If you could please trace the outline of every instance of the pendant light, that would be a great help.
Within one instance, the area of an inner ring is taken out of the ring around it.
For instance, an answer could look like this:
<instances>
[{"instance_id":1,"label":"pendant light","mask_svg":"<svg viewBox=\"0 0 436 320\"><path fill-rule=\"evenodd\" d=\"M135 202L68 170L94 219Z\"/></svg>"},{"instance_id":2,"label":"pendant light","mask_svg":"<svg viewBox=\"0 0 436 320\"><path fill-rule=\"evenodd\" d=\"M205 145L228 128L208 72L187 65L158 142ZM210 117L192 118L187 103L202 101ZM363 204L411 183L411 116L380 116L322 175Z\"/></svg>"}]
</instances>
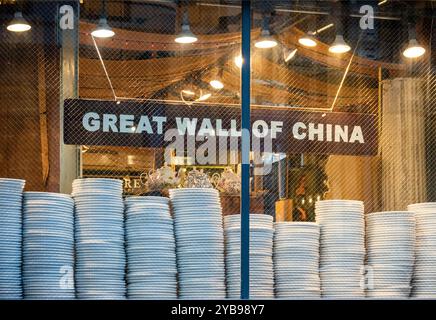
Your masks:
<instances>
[{"instance_id":1,"label":"pendant light","mask_svg":"<svg viewBox=\"0 0 436 320\"><path fill-rule=\"evenodd\" d=\"M338 54L342 54L347 52L351 50L351 46L346 43L343 36L344 33L343 28L343 24L342 19L340 14L342 13L342 6L340 2L337 2L333 4L332 10L332 14L335 18L336 32L335 40L334 41L328 49L330 53Z\"/></svg>"},{"instance_id":2,"label":"pendant light","mask_svg":"<svg viewBox=\"0 0 436 320\"><path fill-rule=\"evenodd\" d=\"M211 79L209 82L210 86L214 89L216 90L220 90L224 88L224 83L223 85L222 79L224 63L224 59L221 56L220 60L219 58L218 67L213 70Z\"/></svg>"},{"instance_id":3,"label":"pendant light","mask_svg":"<svg viewBox=\"0 0 436 320\"><path fill-rule=\"evenodd\" d=\"M345 41L342 34L337 34L334 41L330 47L329 48L329 52L331 53L340 54L345 53L351 50L351 48Z\"/></svg>"},{"instance_id":4,"label":"pendant light","mask_svg":"<svg viewBox=\"0 0 436 320\"><path fill-rule=\"evenodd\" d=\"M21 11L16 11L18 12L15 12L13 20L8 24L7 29L8 30L12 32L23 32L27 31L31 29L31 26L24 18Z\"/></svg>"},{"instance_id":5,"label":"pendant light","mask_svg":"<svg viewBox=\"0 0 436 320\"><path fill-rule=\"evenodd\" d=\"M199 39L194 35L190 29L189 18L188 13L189 12L185 11L183 17L182 29L180 34L175 38L175 42L182 44L190 44L195 42Z\"/></svg>"},{"instance_id":6,"label":"pendant light","mask_svg":"<svg viewBox=\"0 0 436 320\"><path fill-rule=\"evenodd\" d=\"M416 32L415 27L411 24L409 24L409 40L407 48L403 51L403 55L407 58L412 59L418 58L425 54L426 50L423 46L420 45L416 39Z\"/></svg>"},{"instance_id":7,"label":"pendant light","mask_svg":"<svg viewBox=\"0 0 436 320\"><path fill-rule=\"evenodd\" d=\"M263 24L260 37L255 43L255 48L266 49L272 48L278 45L277 41L271 36L269 28L269 18L266 14L263 18Z\"/></svg>"},{"instance_id":8,"label":"pendant light","mask_svg":"<svg viewBox=\"0 0 436 320\"><path fill-rule=\"evenodd\" d=\"M96 29L91 32L91 36L98 38L108 38L112 37L116 34L108 24L106 14L106 1L104 0L102 2L102 13L98 24Z\"/></svg>"},{"instance_id":9,"label":"pendant light","mask_svg":"<svg viewBox=\"0 0 436 320\"><path fill-rule=\"evenodd\" d=\"M235 65L239 68L243 68L242 67L244 60L241 54L238 55L234 57L234 61Z\"/></svg>"}]
</instances>

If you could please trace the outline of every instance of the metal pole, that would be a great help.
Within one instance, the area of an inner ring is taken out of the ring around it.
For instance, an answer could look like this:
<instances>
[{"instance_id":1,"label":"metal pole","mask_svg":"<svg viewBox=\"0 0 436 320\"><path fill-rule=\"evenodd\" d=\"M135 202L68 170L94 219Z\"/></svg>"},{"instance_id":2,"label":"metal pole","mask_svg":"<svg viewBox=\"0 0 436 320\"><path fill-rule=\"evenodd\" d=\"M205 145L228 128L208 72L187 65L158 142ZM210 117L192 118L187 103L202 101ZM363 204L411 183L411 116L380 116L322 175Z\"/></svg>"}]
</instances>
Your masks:
<instances>
[{"instance_id":1,"label":"metal pole","mask_svg":"<svg viewBox=\"0 0 436 320\"><path fill-rule=\"evenodd\" d=\"M241 199L240 203L241 223L241 299L249 299L249 262L250 232L249 228L250 208L250 143L251 137L250 104L250 68L251 16L251 4L249 0L242 0L242 51L243 63L241 73L241 126L242 130L241 145L241 156L242 160L241 169Z\"/></svg>"}]
</instances>

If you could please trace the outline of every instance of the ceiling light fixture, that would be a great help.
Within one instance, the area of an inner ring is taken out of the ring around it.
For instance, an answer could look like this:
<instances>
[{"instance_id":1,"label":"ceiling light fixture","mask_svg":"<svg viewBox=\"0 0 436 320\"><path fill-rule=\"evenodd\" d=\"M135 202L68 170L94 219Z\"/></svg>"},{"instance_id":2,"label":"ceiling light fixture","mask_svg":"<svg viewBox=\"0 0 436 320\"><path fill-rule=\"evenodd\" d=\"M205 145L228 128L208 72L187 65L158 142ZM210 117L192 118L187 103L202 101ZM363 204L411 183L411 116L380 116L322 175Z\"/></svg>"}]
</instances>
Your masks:
<instances>
[{"instance_id":1,"label":"ceiling light fixture","mask_svg":"<svg viewBox=\"0 0 436 320\"><path fill-rule=\"evenodd\" d=\"M344 33L342 17L341 13L343 12L343 8L341 2L337 2L332 5L332 15L333 15L336 27L336 34L335 39L329 48L329 52L335 54L342 54L347 52L351 50L351 46L346 43L344 39Z\"/></svg>"},{"instance_id":2,"label":"ceiling light fixture","mask_svg":"<svg viewBox=\"0 0 436 320\"><path fill-rule=\"evenodd\" d=\"M415 27L411 24L409 24L409 40L407 48L403 51L403 55L407 58L412 59L418 58L425 54L426 50L423 46L419 44L416 38L416 32Z\"/></svg>"},{"instance_id":3,"label":"ceiling light fixture","mask_svg":"<svg viewBox=\"0 0 436 320\"><path fill-rule=\"evenodd\" d=\"M331 46L329 47L329 51L330 53L341 54L345 53L351 50L351 48L345 41L342 34L337 34L335 39Z\"/></svg>"},{"instance_id":4,"label":"ceiling light fixture","mask_svg":"<svg viewBox=\"0 0 436 320\"><path fill-rule=\"evenodd\" d=\"M115 33L109 25L108 25L106 13L106 1L104 0L102 2L102 12L96 29L91 32L91 36L98 38L108 38L112 37L116 34Z\"/></svg>"},{"instance_id":5,"label":"ceiling light fixture","mask_svg":"<svg viewBox=\"0 0 436 320\"><path fill-rule=\"evenodd\" d=\"M181 33L175 38L175 42L182 44L190 44L195 42L199 39L194 35L190 29L189 19L187 10L184 14Z\"/></svg>"},{"instance_id":6,"label":"ceiling light fixture","mask_svg":"<svg viewBox=\"0 0 436 320\"><path fill-rule=\"evenodd\" d=\"M263 24L260 38L255 42L255 46L256 48L267 49L277 46L278 42L271 36L269 28L269 17L265 15L263 18Z\"/></svg>"},{"instance_id":7,"label":"ceiling light fixture","mask_svg":"<svg viewBox=\"0 0 436 320\"><path fill-rule=\"evenodd\" d=\"M13 20L8 24L7 29L8 30L12 32L23 32L27 31L31 29L31 26L24 18L21 11L16 11L18 12L15 12Z\"/></svg>"}]
</instances>

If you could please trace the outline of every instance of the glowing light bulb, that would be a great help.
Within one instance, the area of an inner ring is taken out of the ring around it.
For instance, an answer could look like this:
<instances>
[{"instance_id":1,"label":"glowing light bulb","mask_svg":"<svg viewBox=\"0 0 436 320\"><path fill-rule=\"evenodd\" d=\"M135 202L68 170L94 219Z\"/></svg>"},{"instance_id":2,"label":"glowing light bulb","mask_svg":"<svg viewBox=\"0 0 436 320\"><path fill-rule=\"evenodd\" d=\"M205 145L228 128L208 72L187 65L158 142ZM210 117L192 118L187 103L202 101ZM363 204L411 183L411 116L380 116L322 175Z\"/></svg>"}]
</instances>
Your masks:
<instances>
[{"instance_id":1,"label":"glowing light bulb","mask_svg":"<svg viewBox=\"0 0 436 320\"><path fill-rule=\"evenodd\" d=\"M15 13L14 16L13 20L8 24L7 29L8 30L12 32L23 32L27 31L31 29L31 25L25 20L21 12L19 11Z\"/></svg>"},{"instance_id":2,"label":"glowing light bulb","mask_svg":"<svg viewBox=\"0 0 436 320\"><path fill-rule=\"evenodd\" d=\"M96 29L93 31L91 33L92 36L98 38L109 38L114 36L116 34L115 33L108 24L106 18L100 18L99 22Z\"/></svg>"},{"instance_id":3,"label":"glowing light bulb","mask_svg":"<svg viewBox=\"0 0 436 320\"><path fill-rule=\"evenodd\" d=\"M329 48L329 52L339 54L345 53L351 50L351 48L345 41L342 35L336 35L335 41L333 43Z\"/></svg>"},{"instance_id":4,"label":"glowing light bulb","mask_svg":"<svg viewBox=\"0 0 436 320\"><path fill-rule=\"evenodd\" d=\"M425 54L426 50L426 49L419 44L416 39L410 39L409 42L408 47L403 51L403 55L407 58L412 59L420 57Z\"/></svg>"}]
</instances>

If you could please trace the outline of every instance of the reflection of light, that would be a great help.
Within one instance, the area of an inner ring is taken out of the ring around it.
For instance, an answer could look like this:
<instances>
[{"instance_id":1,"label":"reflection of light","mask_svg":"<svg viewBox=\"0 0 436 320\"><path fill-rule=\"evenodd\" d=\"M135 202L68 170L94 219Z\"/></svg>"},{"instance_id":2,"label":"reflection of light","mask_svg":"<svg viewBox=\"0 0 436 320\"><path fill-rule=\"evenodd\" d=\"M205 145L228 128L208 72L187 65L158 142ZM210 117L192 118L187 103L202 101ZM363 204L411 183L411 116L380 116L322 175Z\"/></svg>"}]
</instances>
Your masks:
<instances>
[{"instance_id":1,"label":"reflection of light","mask_svg":"<svg viewBox=\"0 0 436 320\"><path fill-rule=\"evenodd\" d=\"M312 203L313 201L312 197L309 197L309 203Z\"/></svg>"},{"instance_id":2,"label":"reflection of light","mask_svg":"<svg viewBox=\"0 0 436 320\"><path fill-rule=\"evenodd\" d=\"M321 198L320 195L317 195L317 201L320 201Z\"/></svg>"},{"instance_id":3,"label":"reflection of light","mask_svg":"<svg viewBox=\"0 0 436 320\"><path fill-rule=\"evenodd\" d=\"M133 155L128 155L127 158L127 163L128 165L132 165L134 164L134 160L135 156Z\"/></svg>"},{"instance_id":4,"label":"reflection of light","mask_svg":"<svg viewBox=\"0 0 436 320\"><path fill-rule=\"evenodd\" d=\"M334 26L334 25L335 24L331 23L325 26L320 28L321 29L316 30L315 34L318 34Z\"/></svg>"},{"instance_id":5,"label":"reflection of light","mask_svg":"<svg viewBox=\"0 0 436 320\"><path fill-rule=\"evenodd\" d=\"M92 36L98 38L109 38L114 36L116 34L115 33L110 27L107 22L107 19L105 18L100 18L99 22L96 29L93 31L91 33Z\"/></svg>"},{"instance_id":6,"label":"reflection of light","mask_svg":"<svg viewBox=\"0 0 436 320\"><path fill-rule=\"evenodd\" d=\"M301 201L301 202L304 206L305 203L305 201L304 197Z\"/></svg>"},{"instance_id":7,"label":"reflection of light","mask_svg":"<svg viewBox=\"0 0 436 320\"><path fill-rule=\"evenodd\" d=\"M198 101L204 101L210 98L212 94L210 93L205 93L201 95L197 100Z\"/></svg>"},{"instance_id":8,"label":"reflection of light","mask_svg":"<svg viewBox=\"0 0 436 320\"><path fill-rule=\"evenodd\" d=\"M213 88L219 90L224 88L224 84L218 79L213 79L215 80L211 80L209 83Z\"/></svg>"},{"instance_id":9,"label":"reflection of light","mask_svg":"<svg viewBox=\"0 0 436 320\"><path fill-rule=\"evenodd\" d=\"M122 102L118 100L116 102L117 106L118 105Z\"/></svg>"},{"instance_id":10,"label":"reflection of light","mask_svg":"<svg viewBox=\"0 0 436 320\"><path fill-rule=\"evenodd\" d=\"M238 68L242 68L242 67L244 60L243 61L242 55L239 55L235 57L234 60L235 63Z\"/></svg>"},{"instance_id":11,"label":"reflection of light","mask_svg":"<svg viewBox=\"0 0 436 320\"><path fill-rule=\"evenodd\" d=\"M403 55L407 58L411 58L411 59L420 57L421 56L426 52L426 49L419 44L416 39L410 39L409 42L408 47L404 50Z\"/></svg>"},{"instance_id":12,"label":"reflection of light","mask_svg":"<svg viewBox=\"0 0 436 320\"><path fill-rule=\"evenodd\" d=\"M186 89L182 90L182 93L186 95L193 96L195 95L195 91L194 93L193 91L189 89Z\"/></svg>"},{"instance_id":13,"label":"reflection of light","mask_svg":"<svg viewBox=\"0 0 436 320\"><path fill-rule=\"evenodd\" d=\"M291 50L290 50L286 48L285 48L283 53L284 61L287 62L288 62L295 57L296 53L297 53L297 49Z\"/></svg>"},{"instance_id":14,"label":"reflection of light","mask_svg":"<svg viewBox=\"0 0 436 320\"><path fill-rule=\"evenodd\" d=\"M132 132L135 132L136 130L136 126L132 126L131 129Z\"/></svg>"},{"instance_id":15,"label":"reflection of light","mask_svg":"<svg viewBox=\"0 0 436 320\"><path fill-rule=\"evenodd\" d=\"M324 113L323 112L322 117L325 117L326 115L326 113Z\"/></svg>"},{"instance_id":16,"label":"reflection of light","mask_svg":"<svg viewBox=\"0 0 436 320\"><path fill-rule=\"evenodd\" d=\"M351 48L345 41L342 35L336 35L336 37L333 43L329 48L329 52L338 54L345 53L351 50Z\"/></svg>"},{"instance_id":17,"label":"reflection of light","mask_svg":"<svg viewBox=\"0 0 436 320\"><path fill-rule=\"evenodd\" d=\"M380 6L387 3L389 1L387 0L383 0L379 2L378 5L379 6Z\"/></svg>"},{"instance_id":18,"label":"reflection of light","mask_svg":"<svg viewBox=\"0 0 436 320\"><path fill-rule=\"evenodd\" d=\"M25 20L21 12L19 11L14 14L14 17L7 27L7 30L14 32L23 32L27 31L31 29L31 25Z\"/></svg>"},{"instance_id":19,"label":"reflection of light","mask_svg":"<svg viewBox=\"0 0 436 320\"><path fill-rule=\"evenodd\" d=\"M298 40L299 43L304 46L309 47L313 47L317 46L317 43L312 35L308 34L306 34Z\"/></svg>"}]
</instances>

